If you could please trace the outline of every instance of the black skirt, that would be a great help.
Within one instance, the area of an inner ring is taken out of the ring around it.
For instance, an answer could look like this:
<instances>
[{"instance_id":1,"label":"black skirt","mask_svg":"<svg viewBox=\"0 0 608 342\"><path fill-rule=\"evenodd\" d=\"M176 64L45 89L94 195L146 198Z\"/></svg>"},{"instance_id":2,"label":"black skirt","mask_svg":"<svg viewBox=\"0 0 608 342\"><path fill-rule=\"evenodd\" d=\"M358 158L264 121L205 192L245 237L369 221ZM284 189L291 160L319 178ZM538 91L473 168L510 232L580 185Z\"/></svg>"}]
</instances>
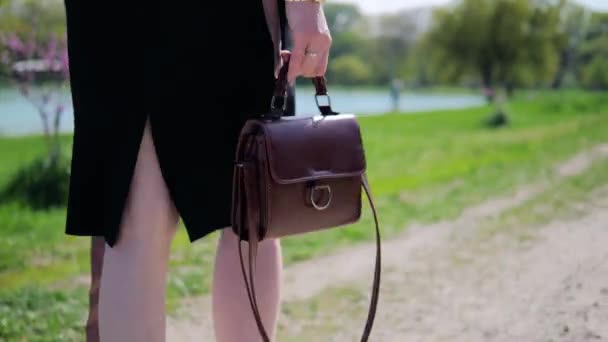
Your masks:
<instances>
[{"instance_id":1,"label":"black skirt","mask_svg":"<svg viewBox=\"0 0 608 342\"><path fill-rule=\"evenodd\" d=\"M274 46L266 23L261 0L202 2L182 2L150 1L134 4L65 0L66 7L72 96L75 114L70 186L67 214L66 234L82 236L103 236L111 247L120 237L119 229L146 121L150 120L152 133L163 177L192 242L218 229L230 226L232 179L234 154L239 131L246 120L268 110L274 83Z\"/></svg>"}]
</instances>

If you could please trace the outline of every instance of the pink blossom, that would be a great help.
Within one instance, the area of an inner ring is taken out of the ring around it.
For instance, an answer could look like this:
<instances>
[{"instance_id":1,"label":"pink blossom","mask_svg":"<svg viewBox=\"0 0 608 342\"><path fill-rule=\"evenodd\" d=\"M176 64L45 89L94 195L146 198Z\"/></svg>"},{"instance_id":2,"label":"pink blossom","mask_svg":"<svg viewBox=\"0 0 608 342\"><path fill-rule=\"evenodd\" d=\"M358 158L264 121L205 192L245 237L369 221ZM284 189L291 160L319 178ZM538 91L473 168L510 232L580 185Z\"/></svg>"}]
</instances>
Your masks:
<instances>
[{"instance_id":1,"label":"pink blossom","mask_svg":"<svg viewBox=\"0 0 608 342\"><path fill-rule=\"evenodd\" d=\"M29 59L33 57L34 57L35 54L37 49L36 50L37 47L35 39L32 36L25 44L25 46L23 52L26 58Z\"/></svg>"},{"instance_id":2,"label":"pink blossom","mask_svg":"<svg viewBox=\"0 0 608 342\"><path fill-rule=\"evenodd\" d=\"M41 54L43 58L48 65L52 65L57 59L57 41L56 37L52 36L51 36L47 44L46 48Z\"/></svg>"},{"instance_id":3,"label":"pink blossom","mask_svg":"<svg viewBox=\"0 0 608 342\"><path fill-rule=\"evenodd\" d=\"M26 49L25 45L21 39L15 34L14 33L12 34L6 38L6 45L9 49L10 50L15 53L25 53Z\"/></svg>"},{"instance_id":4,"label":"pink blossom","mask_svg":"<svg viewBox=\"0 0 608 342\"><path fill-rule=\"evenodd\" d=\"M62 70L64 75L63 75L65 79L69 79L69 59L68 50L66 49L64 49L61 54L60 59Z\"/></svg>"}]
</instances>

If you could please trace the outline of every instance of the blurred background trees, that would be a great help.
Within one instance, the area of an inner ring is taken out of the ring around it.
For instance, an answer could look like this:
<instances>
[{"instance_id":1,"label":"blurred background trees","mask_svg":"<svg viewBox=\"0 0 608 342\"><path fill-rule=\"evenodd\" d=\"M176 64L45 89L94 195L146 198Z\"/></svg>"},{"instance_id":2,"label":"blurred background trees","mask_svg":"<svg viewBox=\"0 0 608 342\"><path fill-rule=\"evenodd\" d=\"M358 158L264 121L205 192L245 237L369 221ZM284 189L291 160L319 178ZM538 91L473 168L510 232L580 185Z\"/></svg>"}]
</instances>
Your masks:
<instances>
[{"instance_id":1,"label":"blurred background trees","mask_svg":"<svg viewBox=\"0 0 608 342\"><path fill-rule=\"evenodd\" d=\"M555 88L580 85L593 88L593 82L601 82L604 59L600 52L605 43L588 44L591 39L606 39L606 32L602 32L601 14L592 12L568 1L519 0L462 0L451 7L436 9L431 27L421 38L424 42L419 46L427 52L421 57L430 57L428 68L435 82L457 83L467 79L478 82L492 94L497 87L502 87L510 94L518 87L544 87L551 85ZM584 76L586 68L593 68L593 81L587 81ZM585 50L589 51L589 56L583 58Z\"/></svg>"},{"instance_id":2,"label":"blurred background trees","mask_svg":"<svg viewBox=\"0 0 608 342\"><path fill-rule=\"evenodd\" d=\"M582 85L588 89L603 90L608 90L608 13L596 13L591 16L589 28L584 32L582 41L579 49L575 52L576 60L581 66L579 77Z\"/></svg>"},{"instance_id":3,"label":"blurred background trees","mask_svg":"<svg viewBox=\"0 0 608 342\"><path fill-rule=\"evenodd\" d=\"M330 68L327 74L332 83L345 85L388 86L392 80L397 78L405 80L408 88L441 85L483 87L491 94L500 88L511 92L518 88L543 87L582 87L599 90L608 90L608 13L594 13L570 0L456 0L447 6L434 8L430 7L411 9L384 15L369 16L362 13L357 6L329 1L324 8L334 39ZM62 35L65 31L63 2L59 0L0 0L0 32L13 32L23 36L34 33L41 36ZM0 72L6 73L6 63L2 64Z\"/></svg>"}]
</instances>

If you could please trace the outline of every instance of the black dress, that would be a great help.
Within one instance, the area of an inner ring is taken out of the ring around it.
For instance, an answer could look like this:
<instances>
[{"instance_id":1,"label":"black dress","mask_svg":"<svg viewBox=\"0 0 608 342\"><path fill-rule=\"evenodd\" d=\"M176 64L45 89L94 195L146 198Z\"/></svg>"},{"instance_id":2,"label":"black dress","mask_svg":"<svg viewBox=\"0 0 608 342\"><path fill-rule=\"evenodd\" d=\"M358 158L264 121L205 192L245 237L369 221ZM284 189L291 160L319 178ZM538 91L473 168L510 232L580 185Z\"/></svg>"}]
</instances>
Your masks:
<instances>
[{"instance_id":1,"label":"black dress","mask_svg":"<svg viewBox=\"0 0 608 342\"><path fill-rule=\"evenodd\" d=\"M265 18L262 0L243 0L203 2L159 1L109 3L96 1L65 0L74 118L73 149L66 229L66 234L84 236L103 236L111 247L119 238L119 229L146 121L150 120L152 134L163 177L192 242L218 229L230 226L230 219L233 161L239 131L246 120L268 110L274 83L274 47Z\"/></svg>"}]
</instances>

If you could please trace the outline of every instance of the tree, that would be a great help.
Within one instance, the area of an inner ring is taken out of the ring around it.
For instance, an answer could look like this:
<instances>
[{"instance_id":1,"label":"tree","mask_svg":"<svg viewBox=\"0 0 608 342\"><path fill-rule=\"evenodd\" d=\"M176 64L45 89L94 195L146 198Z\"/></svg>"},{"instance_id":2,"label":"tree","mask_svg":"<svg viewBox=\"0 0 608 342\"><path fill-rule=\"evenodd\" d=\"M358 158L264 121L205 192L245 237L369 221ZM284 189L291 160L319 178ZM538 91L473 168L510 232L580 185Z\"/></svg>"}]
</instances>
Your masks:
<instances>
[{"instance_id":1,"label":"tree","mask_svg":"<svg viewBox=\"0 0 608 342\"><path fill-rule=\"evenodd\" d=\"M555 72L557 62L556 51L556 43L559 33L558 26L560 9L564 4L563 0L557 3L549 1L533 0L461 0L452 7L435 10L433 25L424 38L429 51L429 58L434 64L433 70L435 74L441 73L442 80L457 81L471 75L477 76L485 89L489 90L489 94L495 94L494 87L502 86L510 93L516 86L542 83L549 80Z\"/></svg>"},{"instance_id":2,"label":"tree","mask_svg":"<svg viewBox=\"0 0 608 342\"><path fill-rule=\"evenodd\" d=\"M606 57L596 56L589 64L584 67L582 74L582 83L586 88L596 90L604 90L608 89L608 58Z\"/></svg>"},{"instance_id":3,"label":"tree","mask_svg":"<svg viewBox=\"0 0 608 342\"><path fill-rule=\"evenodd\" d=\"M415 15L407 12L376 17L364 17L357 6L344 4L328 4L324 9L333 38L330 67L336 62L340 64L338 69L357 70L363 72L353 77L346 75L338 75L330 69L330 76L333 82L351 81L355 79L366 79L366 83L386 84L399 74L414 41L414 37L417 32L413 18L409 17ZM366 65L362 69L359 64L364 61ZM369 70L370 74L362 78Z\"/></svg>"},{"instance_id":4,"label":"tree","mask_svg":"<svg viewBox=\"0 0 608 342\"><path fill-rule=\"evenodd\" d=\"M579 5L572 3L568 3L563 7L560 24L562 34L558 42L558 59L559 57L558 67L551 87L555 89L561 88L567 76L573 73L577 66L577 59L581 46L584 41L590 26L590 11Z\"/></svg>"},{"instance_id":5,"label":"tree","mask_svg":"<svg viewBox=\"0 0 608 342\"><path fill-rule=\"evenodd\" d=\"M370 65L374 71L375 79L375 83L382 84L388 84L394 79L400 76L401 71L415 41L415 37L417 30L413 19L405 12L392 15L385 15L379 18L377 35L371 38L370 47L365 55L365 59Z\"/></svg>"},{"instance_id":6,"label":"tree","mask_svg":"<svg viewBox=\"0 0 608 342\"><path fill-rule=\"evenodd\" d=\"M331 29L333 41L332 45L330 58L332 59L332 65L334 60L346 55L353 56L363 56L365 49L369 43L356 29L362 21L363 17L358 7L354 5L342 4L335 4L331 3L326 5L324 9L330 29Z\"/></svg>"},{"instance_id":7,"label":"tree","mask_svg":"<svg viewBox=\"0 0 608 342\"><path fill-rule=\"evenodd\" d=\"M349 4L342 4L330 3L324 6L324 10L327 22L332 34L336 34L351 31L359 22L363 17L358 6Z\"/></svg>"},{"instance_id":8,"label":"tree","mask_svg":"<svg viewBox=\"0 0 608 342\"><path fill-rule=\"evenodd\" d=\"M52 36L46 40L34 35L29 35L23 38L14 33L9 34L3 33L0 37L0 42L3 47L2 60L11 79L22 95L26 99L37 109L42 125L48 148L47 154L20 168L0 192L0 202L9 201L16 201L37 209L53 207L63 205L68 192L69 182L69 162L61 155L59 131L61 120L67 106L66 101L59 90L63 86L67 86L69 78L67 44L66 40Z\"/></svg>"},{"instance_id":9,"label":"tree","mask_svg":"<svg viewBox=\"0 0 608 342\"><path fill-rule=\"evenodd\" d=\"M345 55L335 59L329 67L329 71L332 82L345 85L357 85L369 83L372 75L372 71L366 63L362 61L359 57L351 55Z\"/></svg>"},{"instance_id":10,"label":"tree","mask_svg":"<svg viewBox=\"0 0 608 342\"><path fill-rule=\"evenodd\" d=\"M0 0L0 35L15 34L21 37L25 37L35 35L41 40L50 38L50 36L62 36L66 33L65 16L65 12L62 0L49 0L45 1L35 0ZM0 76L6 75L10 70L6 69L7 63L0 63ZM0 56L5 55L5 46L0 45Z\"/></svg>"},{"instance_id":11,"label":"tree","mask_svg":"<svg viewBox=\"0 0 608 342\"><path fill-rule=\"evenodd\" d=\"M47 39L42 39L34 35L29 35L26 40L13 33L5 33L0 36L0 44L3 48L1 60L12 82L16 85L22 96L30 102L37 110L42 122L43 131L47 141L49 162L54 165L60 157L60 149L59 130L62 117L66 109L66 104L59 91L63 86L67 86L69 79L69 71L67 41L54 36Z\"/></svg>"},{"instance_id":12,"label":"tree","mask_svg":"<svg viewBox=\"0 0 608 342\"><path fill-rule=\"evenodd\" d=\"M581 83L586 87L591 89L602 90L608 89L608 13L596 13L592 16L590 26L584 41L581 45L578 64L581 65L580 76Z\"/></svg>"}]
</instances>

